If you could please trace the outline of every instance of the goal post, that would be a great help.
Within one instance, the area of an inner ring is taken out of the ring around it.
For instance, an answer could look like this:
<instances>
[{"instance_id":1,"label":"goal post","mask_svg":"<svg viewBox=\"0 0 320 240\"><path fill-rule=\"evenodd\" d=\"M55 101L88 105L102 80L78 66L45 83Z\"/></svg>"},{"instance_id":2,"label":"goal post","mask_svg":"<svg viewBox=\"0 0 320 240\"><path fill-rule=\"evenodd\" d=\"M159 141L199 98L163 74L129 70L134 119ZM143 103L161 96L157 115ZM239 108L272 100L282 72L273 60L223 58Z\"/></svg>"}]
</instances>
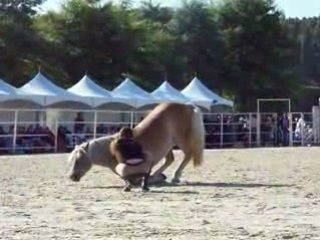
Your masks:
<instances>
[{"instance_id":1,"label":"goal post","mask_svg":"<svg viewBox=\"0 0 320 240\"><path fill-rule=\"evenodd\" d=\"M291 99L289 98L258 98L257 101L257 143L259 147L261 144L261 103L266 102L274 102L287 103L287 110L289 121L289 144L291 147L293 142L292 129L292 123L291 104Z\"/></svg>"},{"instance_id":2,"label":"goal post","mask_svg":"<svg viewBox=\"0 0 320 240\"><path fill-rule=\"evenodd\" d=\"M258 99L257 100L257 113L260 113L261 109L260 104L263 102L286 102L288 105L288 111L286 112L291 113L291 99L287 98L260 98Z\"/></svg>"}]
</instances>

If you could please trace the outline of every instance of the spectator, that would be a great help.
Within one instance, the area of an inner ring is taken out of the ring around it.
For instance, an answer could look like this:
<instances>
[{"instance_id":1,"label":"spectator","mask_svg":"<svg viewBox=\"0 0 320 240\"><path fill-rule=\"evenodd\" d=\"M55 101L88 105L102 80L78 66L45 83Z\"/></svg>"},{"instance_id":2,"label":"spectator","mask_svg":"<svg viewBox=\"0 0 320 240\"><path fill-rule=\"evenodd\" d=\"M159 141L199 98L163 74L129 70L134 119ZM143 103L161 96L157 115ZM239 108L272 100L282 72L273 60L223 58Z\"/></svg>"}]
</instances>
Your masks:
<instances>
[{"instance_id":1,"label":"spectator","mask_svg":"<svg viewBox=\"0 0 320 240\"><path fill-rule=\"evenodd\" d=\"M83 116L81 112L78 112L76 118L74 120L74 133L83 133L84 131L85 123L84 125L84 120Z\"/></svg>"},{"instance_id":2,"label":"spectator","mask_svg":"<svg viewBox=\"0 0 320 240\"><path fill-rule=\"evenodd\" d=\"M282 134L282 145L284 146L288 146L289 144L289 119L286 113L283 113L280 119L280 121L279 123Z\"/></svg>"},{"instance_id":3,"label":"spectator","mask_svg":"<svg viewBox=\"0 0 320 240\"><path fill-rule=\"evenodd\" d=\"M300 114L300 117L297 122L295 130L295 138L299 140L302 140L304 133L304 132L306 125L304 119L303 114Z\"/></svg>"}]
</instances>

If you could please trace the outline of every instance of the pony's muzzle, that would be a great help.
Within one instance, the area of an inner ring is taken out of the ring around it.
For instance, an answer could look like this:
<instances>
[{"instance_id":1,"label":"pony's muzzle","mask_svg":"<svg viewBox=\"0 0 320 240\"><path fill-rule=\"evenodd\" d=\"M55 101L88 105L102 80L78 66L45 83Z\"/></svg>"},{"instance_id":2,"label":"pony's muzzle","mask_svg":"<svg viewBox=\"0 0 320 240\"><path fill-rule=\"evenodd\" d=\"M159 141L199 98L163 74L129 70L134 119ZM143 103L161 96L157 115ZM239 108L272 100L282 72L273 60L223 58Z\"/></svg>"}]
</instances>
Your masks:
<instances>
[{"instance_id":1,"label":"pony's muzzle","mask_svg":"<svg viewBox=\"0 0 320 240\"><path fill-rule=\"evenodd\" d=\"M81 177L79 176L81 175L75 174L74 174L70 176L70 179L75 182L79 182Z\"/></svg>"}]
</instances>

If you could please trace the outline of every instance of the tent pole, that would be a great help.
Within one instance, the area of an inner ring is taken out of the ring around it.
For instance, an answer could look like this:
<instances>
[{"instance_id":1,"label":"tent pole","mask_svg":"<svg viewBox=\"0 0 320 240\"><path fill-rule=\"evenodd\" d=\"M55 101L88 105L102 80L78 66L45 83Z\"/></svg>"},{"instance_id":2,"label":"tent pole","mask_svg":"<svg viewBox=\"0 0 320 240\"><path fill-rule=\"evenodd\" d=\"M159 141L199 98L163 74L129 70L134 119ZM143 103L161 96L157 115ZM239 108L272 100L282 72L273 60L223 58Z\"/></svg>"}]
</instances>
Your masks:
<instances>
[{"instance_id":1,"label":"tent pole","mask_svg":"<svg viewBox=\"0 0 320 240\"><path fill-rule=\"evenodd\" d=\"M16 153L16 147L17 133L17 129L18 125L17 127L18 117L18 110L15 110L14 115L14 122L13 137L13 153Z\"/></svg>"},{"instance_id":2,"label":"tent pole","mask_svg":"<svg viewBox=\"0 0 320 240\"><path fill-rule=\"evenodd\" d=\"M130 113L130 128L133 128L134 123L133 125L134 118L134 114L132 110Z\"/></svg>"},{"instance_id":3,"label":"tent pole","mask_svg":"<svg viewBox=\"0 0 320 240\"><path fill-rule=\"evenodd\" d=\"M59 132L59 126L58 121L59 120L55 119L55 153L58 153L58 144L59 136L58 138Z\"/></svg>"},{"instance_id":4,"label":"tent pole","mask_svg":"<svg viewBox=\"0 0 320 240\"><path fill-rule=\"evenodd\" d=\"M97 130L97 110L95 110L94 113L94 123L93 136L94 140L96 138Z\"/></svg>"},{"instance_id":5,"label":"tent pole","mask_svg":"<svg viewBox=\"0 0 320 240\"><path fill-rule=\"evenodd\" d=\"M221 113L220 118L220 148L223 148L224 136L223 137L224 133L223 128L224 127L224 123L223 119L224 117L223 113Z\"/></svg>"}]
</instances>

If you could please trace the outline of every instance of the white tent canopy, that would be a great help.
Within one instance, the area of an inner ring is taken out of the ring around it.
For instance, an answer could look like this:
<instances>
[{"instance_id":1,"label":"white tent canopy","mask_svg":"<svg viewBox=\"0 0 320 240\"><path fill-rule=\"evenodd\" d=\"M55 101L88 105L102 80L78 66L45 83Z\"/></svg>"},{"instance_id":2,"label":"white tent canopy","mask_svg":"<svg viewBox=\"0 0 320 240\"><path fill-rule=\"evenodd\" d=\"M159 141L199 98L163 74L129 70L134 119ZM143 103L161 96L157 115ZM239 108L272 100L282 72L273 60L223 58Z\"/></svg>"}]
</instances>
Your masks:
<instances>
[{"instance_id":1,"label":"white tent canopy","mask_svg":"<svg viewBox=\"0 0 320 240\"><path fill-rule=\"evenodd\" d=\"M162 101L163 102L169 101L170 102L186 103L190 101L187 97L186 97L176 89L168 82L166 81L164 81L158 88L154 90L151 94L154 98Z\"/></svg>"},{"instance_id":2,"label":"white tent canopy","mask_svg":"<svg viewBox=\"0 0 320 240\"><path fill-rule=\"evenodd\" d=\"M20 109L19 114L16 115L18 121L27 122L33 122L39 119L39 114L34 111L28 111L28 109L38 109L42 106L38 103L42 101L29 95L25 95L22 91L0 79L0 120L1 124L5 129L9 130L10 126L15 118L15 111L11 109Z\"/></svg>"},{"instance_id":3,"label":"white tent canopy","mask_svg":"<svg viewBox=\"0 0 320 240\"><path fill-rule=\"evenodd\" d=\"M27 83L18 89L25 94L30 95L37 97L42 96L43 101L41 105L48 106L59 103L70 102L78 102L89 106L92 105L90 99L78 96L67 91L59 87L46 78L40 71L36 76Z\"/></svg>"},{"instance_id":4,"label":"white tent canopy","mask_svg":"<svg viewBox=\"0 0 320 240\"><path fill-rule=\"evenodd\" d=\"M153 92L149 93L137 85L131 80L128 77L111 92L98 85L89 76L85 75L73 86L66 90L56 85L49 80L39 71L35 77L23 86L17 89L0 79L0 98L1 106L15 108L15 106L19 108L36 108L40 107L53 108L75 108L79 109L96 107L100 109L107 108L114 108L118 109L125 108L140 108L145 107L162 102L173 102L192 103L205 108L209 109L213 106L221 105L231 107L233 106L233 102L229 100L225 99L211 91L196 77L180 92L172 86L169 82L165 81L156 89Z\"/></svg>"},{"instance_id":5,"label":"white tent canopy","mask_svg":"<svg viewBox=\"0 0 320 240\"><path fill-rule=\"evenodd\" d=\"M223 98L216 94L210 90L196 77L180 92L184 95L184 96L191 100L194 104L210 109L211 106L220 105L225 105L231 107L233 106L233 102L229 100Z\"/></svg>"},{"instance_id":6,"label":"white tent canopy","mask_svg":"<svg viewBox=\"0 0 320 240\"><path fill-rule=\"evenodd\" d=\"M159 101L155 99L147 92L138 86L128 78L126 78L122 83L115 88L112 92L113 97L118 98L125 99L127 104L133 107L139 108L144 106L147 105L158 103Z\"/></svg>"},{"instance_id":7,"label":"white tent canopy","mask_svg":"<svg viewBox=\"0 0 320 240\"><path fill-rule=\"evenodd\" d=\"M119 98L114 97L111 92L105 89L97 84L86 74L84 77L73 86L68 89L67 91L74 94L84 97L92 98L94 107L109 103L122 103L127 104L127 99Z\"/></svg>"},{"instance_id":8,"label":"white tent canopy","mask_svg":"<svg viewBox=\"0 0 320 240\"><path fill-rule=\"evenodd\" d=\"M74 85L67 90L67 91L77 95L89 97L101 98L105 98L107 102L108 101L111 101L112 99L111 93L107 90L101 87L94 82L88 75L84 75L81 80L80 80Z\"/></svg>"},{"instance_id":9,"label":"white tent canopy","mask_svg":"<svg viewBox=\"0 0 320 240\"><path fill-rule=\"evenodd\" d=\"M67 90L69 92L76 95L84 97L93 98L93 103L94 107L101 104L112 102L113 100L111 93L107 90L103 88L98 85L86 74L78 82Z\"/></svg>"},{"instance_id":10,"label":"white tent canopy","mask_svg":"<svg viewBox=\"0 0 320 240\"><path fill-rule=\"evenodd\" d=\"M3 108L9 108L18 107L18 106L22 108L29 107L37 107L41 106L41 98L37 97L33 97L24 93L22 90L20 90L13 86L0 79L0 98L1 102L0 107Z\"/></svg>"},{"instance_id":11,"label":"white tent canopy","mask_svg":"<svg viewBox=\"0 0 320 240\"><path fill-rule=\"evenodd\" d=\"M17 89L13 86L12 86L1 79L0 80L0 95L16 95L17 93Z\"/></svg>"}]
</instances>

